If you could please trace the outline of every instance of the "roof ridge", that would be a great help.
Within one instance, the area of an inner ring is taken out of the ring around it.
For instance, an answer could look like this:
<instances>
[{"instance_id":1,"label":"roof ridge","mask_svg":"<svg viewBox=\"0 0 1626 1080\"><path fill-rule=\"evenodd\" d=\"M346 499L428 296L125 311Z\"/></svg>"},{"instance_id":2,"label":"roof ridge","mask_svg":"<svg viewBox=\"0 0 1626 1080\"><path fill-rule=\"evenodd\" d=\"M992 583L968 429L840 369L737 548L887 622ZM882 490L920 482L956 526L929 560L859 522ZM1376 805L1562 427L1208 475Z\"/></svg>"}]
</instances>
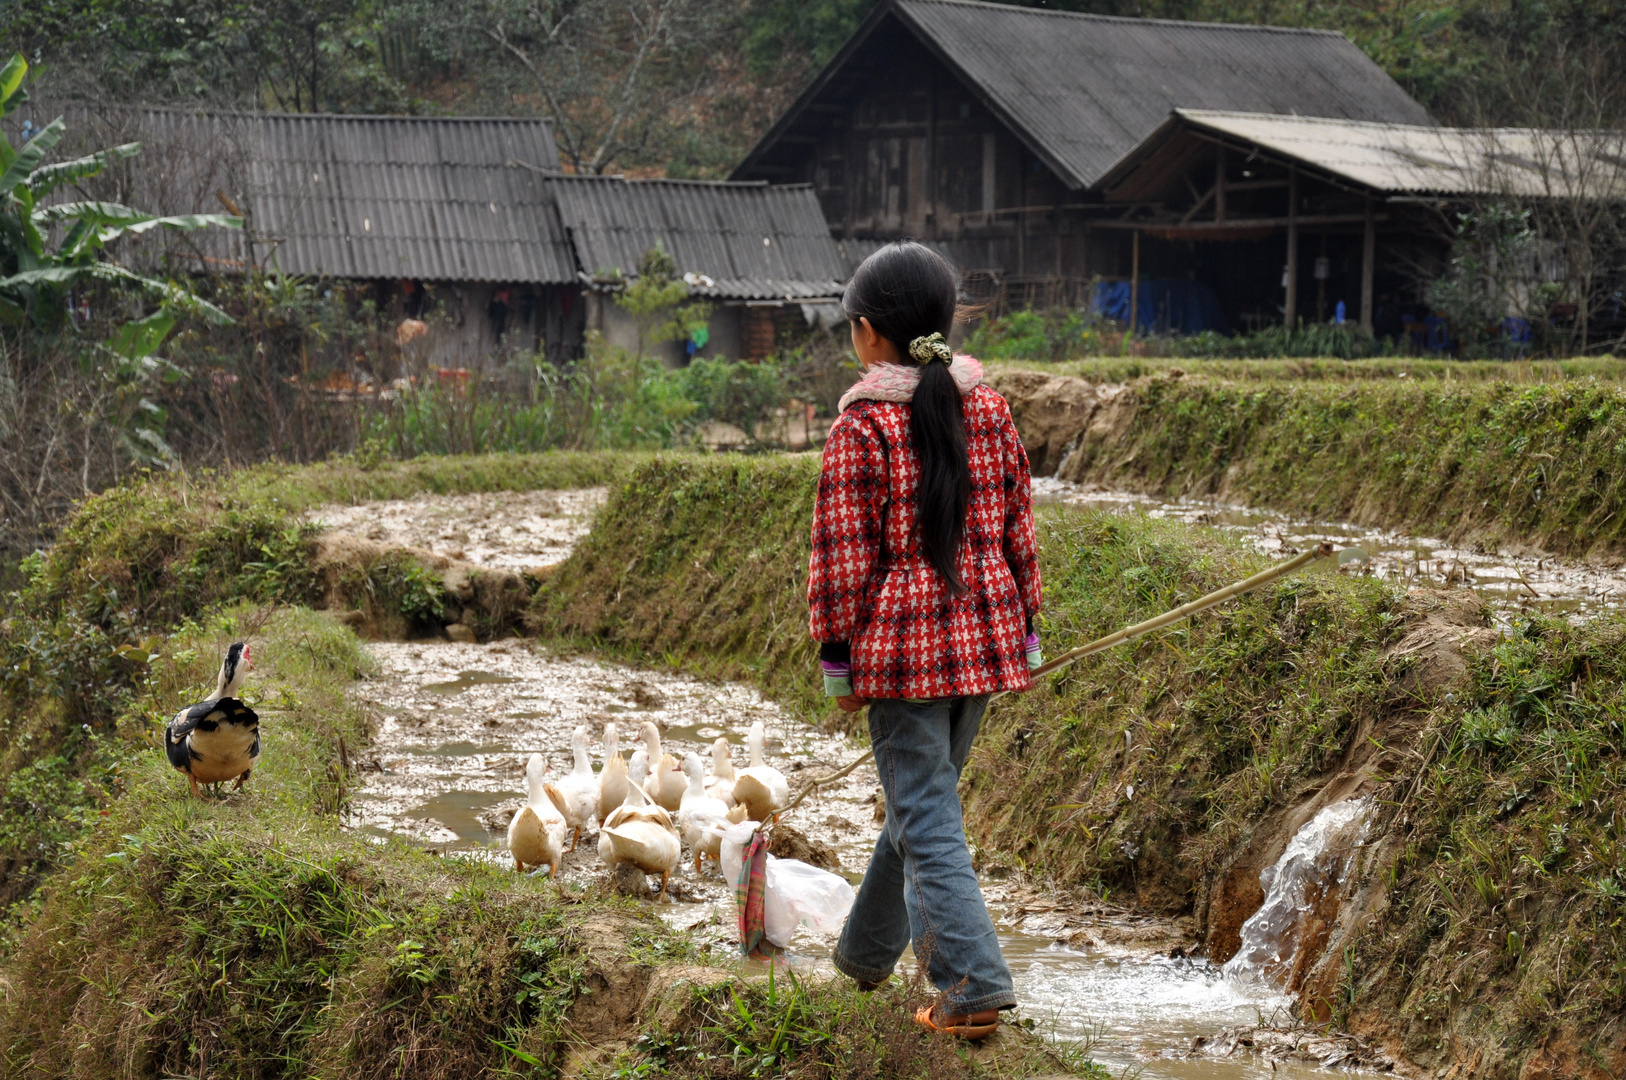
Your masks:
<instances>
[{"instance_id":1,"label":"roof ridge","mask_svg":"<svg viewBox=\"0 0 1626 1080\"><path fill-rule=\"evenodd\" d=\"M1045 8L1031 7L1022 4L991 2L987 0L894 0L895 7L938 5L979 8L1080 20L1143 24L1237 31L1253 31L1330 36L1348 40L1347 35L1337 30L1307 27L1291 27L1252 23L1234 23L1111 15L1084 12L1062 11Z\"/></svg>"},{"instance_id":2,"label":"roof ridge","mask_svg":"<svg viewBox=\"0 0 1626 1080\"><path fill-rule=\"evenodd\" d=\"M683 185L702 187L718 187L734 189L755 188L766 188L811 187L811 184L786 185L771 185L765 180L737 181L722 179L656 177L630 177L623 174L589 174L566 172L562 170L539 170L547 173L549 179L596 181L618 181L629 184L640 183Z\"/></svg>"},{"instance_id":3,"label":"roof ridge","mask_svg":"<svg viewBox=\"0 0 1626 1080\"><path fill-rule=\"evenodd\" d=\"M303 113L272 110L240 110L211 108L199 106L74 102L54 102L53 107L67 107L76 105L80 107L135 112L153 112L256 119L323 120L347 120L381 122L410 122L503 123L540 124L551 128L551 120L545 117L486 116L440 116L385 114Z\"/></svg>"},{"instance_id":4,"label":"roof ridge","mask_svg":"<svg viewBox=\"0 0 1626 1080\"><path fill-rule=\"evenodd\" d=\"M1378 121L1295 113L1274 113L1244 110L1206 109L1183 107L1175 107L1172 111L1184 118L1199 121L1207 117L1259 118L1274 121L1328 123L1383 128L1400 128L1424 131L1459 130L1487 130L1491 129L1455 128L1446 125L1430 125L1412 124L1395 121Z\"/></svg>"}]
</instances>

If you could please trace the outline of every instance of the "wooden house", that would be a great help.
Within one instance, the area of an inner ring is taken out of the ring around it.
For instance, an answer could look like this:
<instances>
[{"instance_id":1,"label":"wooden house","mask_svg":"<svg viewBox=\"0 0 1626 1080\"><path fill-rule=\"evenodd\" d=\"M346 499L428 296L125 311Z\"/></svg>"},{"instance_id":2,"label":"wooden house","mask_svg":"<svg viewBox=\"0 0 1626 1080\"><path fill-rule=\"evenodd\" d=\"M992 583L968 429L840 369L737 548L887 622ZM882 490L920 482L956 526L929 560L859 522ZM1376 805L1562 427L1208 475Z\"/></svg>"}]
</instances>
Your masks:
<instances>
[{"instance_id":1,"label":"wooden house","mask_svg":"<svg viewBox=\"0 0 1626 1080\"><path fill-rule=\"evenodd\" d=\"M1101 183L1180 108L1422 126L1433 124L1425 110L1350 41L1335 32L1097 16L963 0L885 0L734 171L733 179L812 183L832 232L845 249L860 253L887 239L912 237L937 245L966 272L969 290L1008 305L1080 304L1092 279L1150 277L1206 281L1219 295L1226 320L1234 325L1282 318L1284 237L1277 233L1141 234L1122 223L1126 205L1107 199ZM1227 288L1234 264L1246 266L1247 289ZM1247 189L1237 158L1232 202ZM1179 194L1190 179L1171 174Z\"/></svg>"}]
</instances>

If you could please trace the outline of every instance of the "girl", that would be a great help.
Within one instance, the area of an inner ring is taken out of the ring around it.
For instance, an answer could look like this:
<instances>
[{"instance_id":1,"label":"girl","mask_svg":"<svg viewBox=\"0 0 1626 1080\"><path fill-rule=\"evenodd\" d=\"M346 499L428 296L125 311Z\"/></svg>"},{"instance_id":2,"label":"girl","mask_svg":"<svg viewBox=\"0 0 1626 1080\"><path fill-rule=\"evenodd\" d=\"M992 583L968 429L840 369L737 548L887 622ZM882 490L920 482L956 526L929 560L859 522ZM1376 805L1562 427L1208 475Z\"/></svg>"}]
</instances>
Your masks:
<instances>
[{"instance_id":1,"label":"girl","mask_svg":"<svg viewBox=\"0 0 1626 1080\"><path fill-rule=\"evenodd\" d=\"M844 395L824 453L813 526L809 592L811 634L819 643L826 690L846 712L869 706L868 724L887 807L887 821L836 950L834 965L868 990L883 983L910 942L942 996L915 1019L926 1028L978 1040L995 1031L999 1010L1015 1006L1013 985L976 880L965 840L957 783L990 693L1025 690L1040 658L1032 621L1040 606L1040 579L1031 510L1029 465L1005 400L981 382L981 366L971 356L954 356L945 341L955 319L956 274L942 256L917 243L896 243L877 250L855 272L843 299L855 349L868 373Z\"/></svg>"}]
</instances>

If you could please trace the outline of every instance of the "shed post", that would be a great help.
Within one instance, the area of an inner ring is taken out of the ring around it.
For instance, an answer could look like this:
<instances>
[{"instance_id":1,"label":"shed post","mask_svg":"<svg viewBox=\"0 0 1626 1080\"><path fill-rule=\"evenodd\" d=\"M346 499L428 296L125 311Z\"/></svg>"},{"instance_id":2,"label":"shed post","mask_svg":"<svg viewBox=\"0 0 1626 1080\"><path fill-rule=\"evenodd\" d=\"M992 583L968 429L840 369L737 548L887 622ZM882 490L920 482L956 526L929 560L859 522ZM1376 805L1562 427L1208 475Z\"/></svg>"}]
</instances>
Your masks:
<instances>
[{"instance_id":1,"label":"shed post","mask_svg":"<svg viewBox=\"0 0 1626 1080\"><path fill-rule=\"evenodd\" d=\"M1138 313L1140 234L1139 230L1133 230L1132 237L1131 283L1129 321L1129 334L1134 335Z\"/></svg>"},{"instance_id":2,"label":"shed post","mask_svg":"<svg viewBox=\"0 0 1626 1080\"><path fill-rule=\"evenodd\" d=\"M1284 310L1284 323L1291 332L1296 326L1297 318L1298 254L1298 226L1297 215L1299 199L1298 175L1295 167L1289 168L1287 228L1286 291Z\"/></svg>"},{"instance_id":3,"label":"shed post","mask_svg":"<svg viewBox=\"0 0 1626 1080\"><path fill-rule=\"evenodd\" d=\"M1375 217L1372 199L1369 195L1365 201L1365 216L1363 238L1363 253L1360 310L1360 328L1367 334L1373 334L1375 259Z\"/></svg>"},{"instance_id":4,"label":"shed post","mask_svg":"<svg viewBox=\"0 0 1626 1080\"><path fill-rule=\"evenodd\" d=\"M1215 211L1215 222L1223 222L1226 217L1226 176L1225 151L1223 147L1218 147L1216 155L1216 163L1214 187Z\"/></svg>"}]
</instances>

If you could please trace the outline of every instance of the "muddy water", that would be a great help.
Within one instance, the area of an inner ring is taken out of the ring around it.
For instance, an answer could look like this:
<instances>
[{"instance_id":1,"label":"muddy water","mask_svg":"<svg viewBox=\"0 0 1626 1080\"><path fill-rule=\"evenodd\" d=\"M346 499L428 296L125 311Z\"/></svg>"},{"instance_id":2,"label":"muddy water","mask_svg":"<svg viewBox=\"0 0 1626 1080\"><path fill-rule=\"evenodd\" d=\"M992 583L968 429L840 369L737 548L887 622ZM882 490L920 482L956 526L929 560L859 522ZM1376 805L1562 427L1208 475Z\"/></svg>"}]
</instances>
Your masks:
<instances>
[{"instance_id":1,"label":"muddy water","mask_svg":"<svg viewBox=\"0 0 1626 1080\"><path fill-rule=\"evenodd\" d=\"M1339 549L1340 572L1371 574L1407 584L1472 588L1501 614L1537 610L1578 618L1626 606L1626 569L1597 563L1566 562L1547 555L1520 554L1474 547L1455 547L1441 540L1333 522L1310 522L1274 512L1227 504L1187 500L1173 501L1043 477L1034 479L1035 501L1073 507L1118 510L1213 527L1236 534L1267 555L1290 555L1325 540Z\"/></svg>"},{"instance_id":2,"label":"muddy water","mask_svg":"<svg viewBox=\"0 0 1626 1080\"><path fill-rule=\"evenodd\" d=\"M744 737L754 719L768 727L768 758L797 785L805 777L822 775L859 754L860 745L788 722L774 705L752 690L548 653L523 640L480 645L438 641L373 644L379 672L358 689L381 717L377 736L361 764L362 782L350 810L350 827L379 838L393 835L452 857L508 861L504 847L507 818L522 800L524 763L532 752L542 753L554 778L570 771L569 739L578 723L590 727L595 769L601 763L603 723L617 723L623 757L644 720L656 722L668 752L705 751L718 736L734 743L736 766L745 764ZM1257 983L1228 979L1206 960L1170 958L1174 944L1189 944L1189 928L1168 926L1001 879L984 885L1022 1001L1021 1016L1057 1038L1092 1042L1092 1056L1113 1068L1174 1080L1253 1080L1322 1070L1236 1053L1220 1059L1191 1053L1192 1041L1235 1028L1289 1019L1287 998ZM533 566L562 559L587 528L603 491L444 497L323 509L314 515L332 527L499 567ZM878 832L875 772L868 764L798 808L788 822L836 850L847 878L859 881ZM701 878L685 865L671 883L676 902L657 909L669 923L694 935L719 963L737 963L731 892L713 863ZM561 871L566 887L591 885L604 879L591 830ZM793 966L827 974L832 941L803 929L791 945Z\"/></svg>"}]
</instances>

